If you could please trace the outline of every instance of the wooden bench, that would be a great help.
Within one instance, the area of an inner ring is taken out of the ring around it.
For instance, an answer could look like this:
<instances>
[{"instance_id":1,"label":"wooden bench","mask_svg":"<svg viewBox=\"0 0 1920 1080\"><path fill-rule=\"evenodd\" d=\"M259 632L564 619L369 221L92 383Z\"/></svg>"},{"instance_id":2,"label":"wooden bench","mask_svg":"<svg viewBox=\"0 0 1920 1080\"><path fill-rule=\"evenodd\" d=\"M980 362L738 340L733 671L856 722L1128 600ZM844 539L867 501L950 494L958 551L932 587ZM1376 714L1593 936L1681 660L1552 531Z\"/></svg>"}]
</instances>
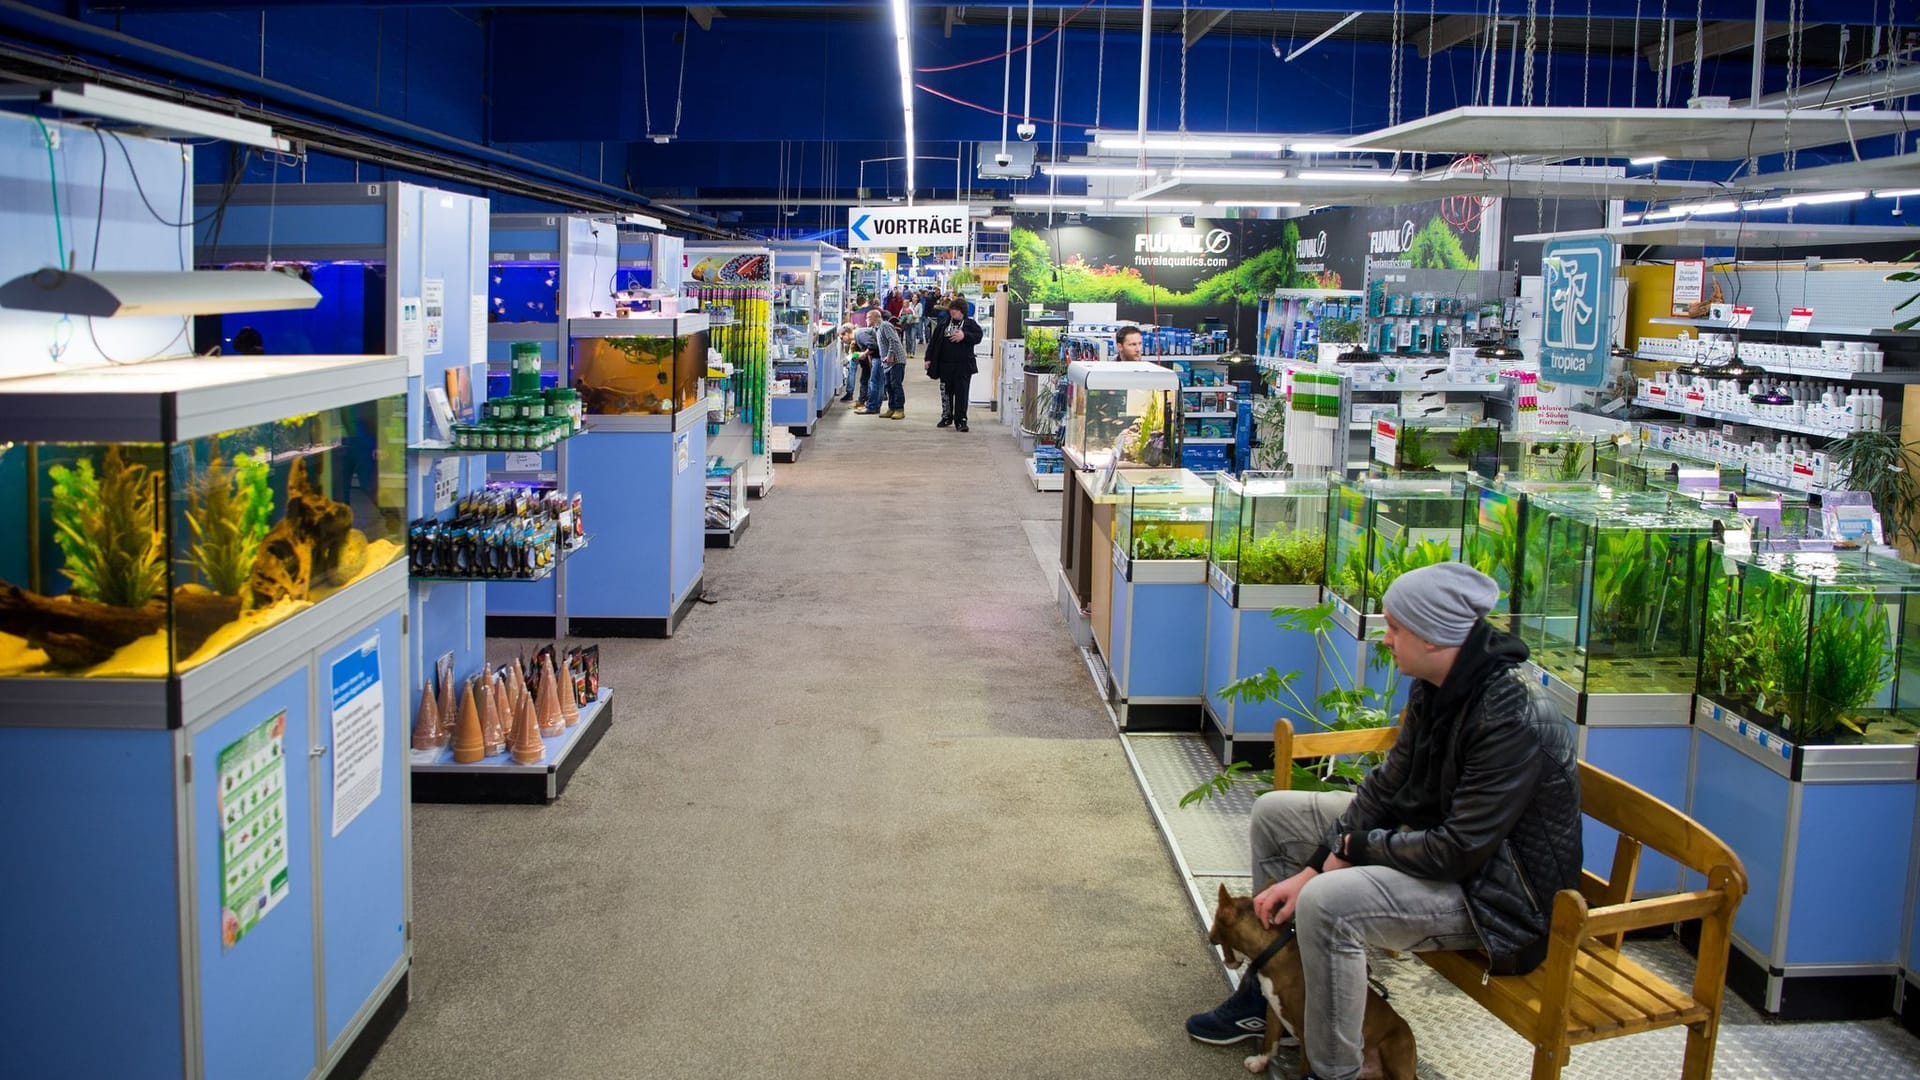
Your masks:
<instances>
[{"instance_id":1,"label":"wooden bench","mask_svg":"<svg viewBox=\"0 0 1920 1080\"><path fill-rule=\"evenodd\" d=\"M1748 885L1741 861L1721 840L1684 814L1603 770L1579 763L1583 813L1619 832L1609 879L1584 870L1581 889L1560 891L1553 900L1548 958L1527 976L1487 976L1487 959L1479 952L1421 952L1420 958L1536 1047L1531 1076L1538 1080L1559 1077L1572 1046L1673 1026L1688 1027L1682 1080L1708 1080L1712 1074L1733 918ZM1620 952L1623 936L1630 931L1668 926L1697 918L1701 924L1692 991L1674 986ZM1392 746L1398 727L1297 735L1284 718L1275 725L1275 787L1289 787L1292 761L1385 751ZM1641 848L1652 848L1707 878L1705 888L1638 900L1632 899Z\"/></svg>"}]
</instances>

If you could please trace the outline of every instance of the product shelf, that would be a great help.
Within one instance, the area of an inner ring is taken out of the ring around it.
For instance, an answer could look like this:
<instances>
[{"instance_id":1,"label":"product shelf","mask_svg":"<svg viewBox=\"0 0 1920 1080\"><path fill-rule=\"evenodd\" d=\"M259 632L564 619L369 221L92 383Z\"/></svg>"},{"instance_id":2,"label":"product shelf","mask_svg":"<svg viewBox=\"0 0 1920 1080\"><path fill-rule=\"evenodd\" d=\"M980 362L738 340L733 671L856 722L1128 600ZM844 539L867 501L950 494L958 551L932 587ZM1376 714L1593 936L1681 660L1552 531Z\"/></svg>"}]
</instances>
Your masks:
<instances>
[{"instance_id":1,"label":"product shelf","mask_svg":"<svg viewBox=\"0 0 1920 1080\"><path fill-rule=\"evenodd\" d=\"M1182 414L1185 418L1235 418L1238 413L1227 411L1190 411Z\"/></svg>"},{"instance_id":2,"label":"product shelf","mask_svg":"<svg viewBox=\"0 0 1920 1080\"><path fill-rule=\"evenodd\" d=\"M540 761L524 765L514 761L509 752L471 763L456 763L450 746L431 751L412 751L412 796L414 802L545 804L553 802L565 789L577 769L604 736L613 719L613 689L602 686L597 700L581 708L580 722L546 744L546 752Z\"/></svg>"},{"instance_id":3,"label":"product shelf","mask_svg":"<svg viewBox=\"0 0 1920 1080\"><path fill-rule=\"evenodd\" d=\"M1776 363L1757 364L1765 377L1787 377L1868 385L1920 385L1920 370L1898 370L1838 372L1818 369L1802 369ZM1636 360L1659 363L1687 363L1691 358L1634 353L1631 358Z\"/></svg>"},{"instance_id":4,"label":"product shelf","mask_svg":"<svg viewBox=\"0 0 1920 1080\"><path fill-rule=\"evenodd\" d=\"M1808 335L1835 334L1851 336L1888 336L1905 337L1920 335L1920 329L1899 332L1889 327L1833 326L1810 326L1802 328L1790 328L1783 323L1752 321L1740 329L1751 331L1799 333ZM1653 317L1647 320L1650 324L1692 327L1714 330L1736 329L1726 322L1712 319L1696 319L1680 317Z\"/></svg>"},{"instance_id":5,"label":"product shelf","mask_svg":"<svg viewBox=\"0 0 1920 1080\"><path fill-rule=\"evenodd\" d=\"M729 528L722 529L712 528L705 529L705 546L709 548L730 548L738 546L742 535L747 529L750 523L750 509L742 509Z\"/></svg>"},{"instance_id":6,"label":"product shelf","mask_svg":"<svg viewBox=\"0 0 1920 1080\"><path fill-rule=\"evenodd\" d=\"M1773 419L1756 417L1705 409L1686 409L1677 407L1669 403L1657 402L1637 397L1632 401L1635 406L1652 409L1677 415L1698 417L1762 428L1831 439L1844 438L1853 432L1824 428L1820 428Z\"/></svg>"}]
</instances>

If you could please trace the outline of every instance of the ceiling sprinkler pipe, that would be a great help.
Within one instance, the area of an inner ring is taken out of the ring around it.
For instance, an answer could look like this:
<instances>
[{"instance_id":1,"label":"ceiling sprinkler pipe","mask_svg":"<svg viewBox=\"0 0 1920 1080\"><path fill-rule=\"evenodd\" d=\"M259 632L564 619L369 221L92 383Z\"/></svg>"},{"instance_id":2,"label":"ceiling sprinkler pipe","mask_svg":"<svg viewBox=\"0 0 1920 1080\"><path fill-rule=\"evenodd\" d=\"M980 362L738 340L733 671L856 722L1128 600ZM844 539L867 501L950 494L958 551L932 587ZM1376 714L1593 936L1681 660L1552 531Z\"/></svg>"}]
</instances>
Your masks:
<instances>
[{"instance_id":1,"label":"ceiling sprinkler pipe","mask_svg":"<svg viewBox=\"0 0 1920 1080\"><path fill-rule=\"evenodd\" d=\"M1907 63L1896 66L1891 74L1882 70L1849 76L1822 85L1804 86L1796 89L1791 96L1796 106L1803 108L1832 108L1876 103L1904 97L1920 92L1920 64ZM1734 103L1735 108L1772 108L1786 106L1790 96L1786 90Z\"/></svg>"}]
</instances>

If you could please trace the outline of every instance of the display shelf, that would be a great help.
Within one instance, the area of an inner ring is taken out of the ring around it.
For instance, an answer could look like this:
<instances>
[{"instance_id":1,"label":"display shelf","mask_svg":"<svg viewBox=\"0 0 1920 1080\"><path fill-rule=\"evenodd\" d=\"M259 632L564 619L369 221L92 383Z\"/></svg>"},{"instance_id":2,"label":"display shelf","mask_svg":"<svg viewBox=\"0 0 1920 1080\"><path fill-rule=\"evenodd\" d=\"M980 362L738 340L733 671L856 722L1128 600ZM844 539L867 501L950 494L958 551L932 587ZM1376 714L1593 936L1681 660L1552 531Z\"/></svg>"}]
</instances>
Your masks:
<instances>
[{"instance_id":1,"label":"display shelf","mask_svg":"<svg viewBox=\"0 0 1920 1080\"><path fill-rule=\"evenodd\" d=\"M1230 411L1189 411L1181 415L1186 418L1202 419L1207 418L1236 418L1238 413Z\"/></svg>"},{"instance_id":2,"label":"display shelf","mask_svg":"<svg viewBox=\"0 0 1920 1080\"><path fill-rule=\"evenodd\" d=\"M1374 392L1422 392L1475 393L1499 391L1505 389L1497 382L1491 381L1464 383L1440 382L1403 383L1399 382L1381 383L1354 383L1352 388L1355 393Z\"/></svg>"},{"instance_id":3,"label":"display shelf","mask_svg":"<svg viewBox=\"0 0 1920 1080\"><path fill-rule=\"evenodd\" d=\"M1188 445L1232 445L1235 440L1230 437L1183 437L1182 443Z\"/></svg>"},{"instance_id":4,"label":"display shelf","mask_svg":"<svg viewBox=\"0 0 1920 1080\"><path fill-rule=\"evenodd\" d=\"M1787 377L1869 385L1895 386L1920 384L1920 370L1886 370L1874 372L1838 372L1814 369L1803 370L1792 366L1771 362L1755 365L1765 377ZM1648 362L1681 364L1690 362L1694 358L1633 353L1630 359Z\"/></svg>"},{"instance_id":5,"label":"display shelf","mask_svg":"<svg viewBox=\"0 0 1920 1080\"><path fill-rule=\"evenodd\" d=\"M798 438L794 438L790 445L785 449L776 449L771 453L775 463L794 463L801 454L806 444ZM803 435L803 431L795 430L790 428L788 434L792 436Z\"/></svg>"},{"instance_id":6,"label":"display shelf","mask_svg":"<svg viewBox=\"0 0 1920 1080\"><path fill-rule=\"evenodd\" d=\"M416 753L411 766L414 802L548 804L559 798L580 765L603 738L613 719L613 689L602 687L597 700L580 709L580 721L557 738L548 740L541 761L524 765L514 762L509 752L471 763L455 763L451 747Z\"/></svg>"},{"instance_id":7,"label":"display shelf","mask_svg":"<svg viewBox=\"0 0 1920 1080\"><path fill-rule=\"evenodd\" d=\"M1761 418L1706 409L1684 409L1668 404L1637 397L1631 403L1636 406L1679 415L1697 417L1761 428L1832 439L1844 438L1854 432L1814 427L1770 418Z\"/></svg>"},{"instance_id":8,"label":"display shelf","mask_svg":"<svg viewBox=\"0 0 1920 1080\"><path fill-rule=\"evenodd\" d=\"M738 546L751 521L750 510L743 510L728 529L707 528L704 533L706 548L730 548Z\"/></svg>"},{"instance_id":9,"label":"display shelf","mask_svg":"<svg viewBox=\"0 0 1920 1080\"><path fill-rule=\"evenodd\" d=\"M1030 480L1036 491L1043 492L1054 492L1063 491L1065 476L1064 472L1052 473L1043 473L1038 471L1033 460L1029 459L1026 464L1026 470Z\"/></svg>"},{"instance_id":10,"label":"display shelf","mask_svg":"<svg viewBox=\"0 0 1920 1080\"><path fill-rule=\"evenodd\" d=\"M1889 327L1881 328L1841 326L1811 326L1803 328L1791 328L1782 323L1770 322L1748 322L1745 327L1736 328L1724 321L1661 316L1648 319L1651 324L1690 327L1718 330L1740 329L1749 331L1795 333L1812 335L1825 334L1838 334L1850 336L1920 336L1920 329L1905 331L1895 331Z\"/></svg>"}]
</instances>

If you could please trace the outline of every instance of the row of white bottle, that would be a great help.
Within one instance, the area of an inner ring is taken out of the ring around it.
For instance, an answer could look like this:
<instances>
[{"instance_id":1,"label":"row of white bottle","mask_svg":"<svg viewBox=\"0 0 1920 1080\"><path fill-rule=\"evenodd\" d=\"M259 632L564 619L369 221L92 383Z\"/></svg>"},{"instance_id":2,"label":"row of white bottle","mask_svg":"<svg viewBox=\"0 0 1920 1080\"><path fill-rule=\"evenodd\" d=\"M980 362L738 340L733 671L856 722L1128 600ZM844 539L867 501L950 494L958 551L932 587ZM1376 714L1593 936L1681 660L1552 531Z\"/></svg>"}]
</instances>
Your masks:
<instances>
[{"instance_id":1,"label":"row of white bottle","mask_svg":"<svg viewBox=\"0 0 1920 1080\"><path fill-rule=\"evenodd\" d=\"M1810 427L1839 434L1859 430L1881 430L1884 426L1884 401L1879 391L1834 384L1760 378L1744 383L1732 379L1684 378L1664 370L1651 379L1640 379L1640 399L1667 407L1745 418L1760 422ZM1773 398L1764 402L1755 398Z\"/></svg>"}]
</instances>

